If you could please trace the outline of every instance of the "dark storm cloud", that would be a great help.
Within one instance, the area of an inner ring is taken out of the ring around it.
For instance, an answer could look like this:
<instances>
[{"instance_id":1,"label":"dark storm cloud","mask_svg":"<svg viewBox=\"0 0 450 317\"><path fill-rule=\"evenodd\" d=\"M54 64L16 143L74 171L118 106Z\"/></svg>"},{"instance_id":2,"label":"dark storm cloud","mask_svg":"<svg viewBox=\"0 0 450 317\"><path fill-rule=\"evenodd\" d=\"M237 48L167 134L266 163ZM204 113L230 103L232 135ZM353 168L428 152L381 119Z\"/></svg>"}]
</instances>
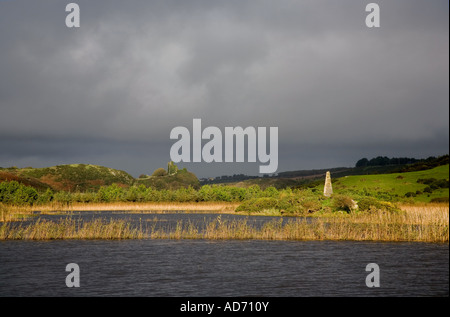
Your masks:
<instances>
[{"instance_id":1,"label":"dark storm cloud","mask_svg":"<svg viewBox=\"0 0 450 317\"><path fill-rule=\"evenodd\" d=\"M0 165L32 165L50 163L96 162L118 168L126 165L134 175L169 161L170 129L180 125L191 128L193 117L202 118L203 126L279 126L279 170L351 165L360 157L373 155L416 156L440 155L448 152L448 3L441 1L378 1L381 9L381 29L368 29L365 25L365 1L208 1L204 0L162 1L76 1L81 7L81 29L67 29L64 24L66 3L51 1L17 1L0 2L0 142ZM206 177L223 166L223 173L254 171L246 165L225 165L189 164L188 168Z\"/></svg>"}]
</instances>

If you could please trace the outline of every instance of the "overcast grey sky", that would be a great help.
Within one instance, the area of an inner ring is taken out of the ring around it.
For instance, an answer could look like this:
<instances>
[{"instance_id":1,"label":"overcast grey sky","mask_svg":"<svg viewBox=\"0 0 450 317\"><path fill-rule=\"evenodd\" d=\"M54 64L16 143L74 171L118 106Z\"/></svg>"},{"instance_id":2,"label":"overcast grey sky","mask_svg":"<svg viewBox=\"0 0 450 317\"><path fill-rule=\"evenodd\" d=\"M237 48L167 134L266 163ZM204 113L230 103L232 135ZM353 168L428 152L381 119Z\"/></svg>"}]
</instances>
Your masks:
<instances>
[{"instance_id":1,"label":"overcast grey sky","mask_svg":"<svg viewBox=\"0 0 450 317\"><path fill-rule=\"evenodd\" d=\"M172 128L182 125L192 130L192 118L201 118L203 127L216 126L223 130L225 126L279 127L279 171L354 165L361 157L388 156L428 157L449 153L449 30L448 1L440 0L373 1L380 5L381 28L367 28L365 6L372 1L350 0L195 0L123 1L113 0L77 1L81 11L81 28L67 28L65 7L70 1L10 1L0 1L0 166L38 167L75 163L97 164L124 170L136 176L166 165L173 140L168 137ZM259 163L179 163L201 177L238 173L257 174Z\"/></svg>"}]
</instances>

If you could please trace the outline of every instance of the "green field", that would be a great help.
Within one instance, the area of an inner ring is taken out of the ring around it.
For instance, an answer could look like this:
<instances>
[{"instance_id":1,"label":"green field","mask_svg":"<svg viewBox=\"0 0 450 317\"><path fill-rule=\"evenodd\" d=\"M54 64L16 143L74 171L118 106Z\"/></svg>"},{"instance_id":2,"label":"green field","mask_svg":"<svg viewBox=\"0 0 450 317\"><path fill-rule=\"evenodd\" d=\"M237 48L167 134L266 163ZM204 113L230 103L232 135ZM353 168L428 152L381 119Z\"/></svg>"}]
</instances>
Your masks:
<instances>
[{"instance_id":1,"label":"green field","mask_svg":"<svg viewBox=\"0 0 450 317\"><path fill-rule=\"evenodd\" d=\"M333 190L335 194L371 195L386 200L399 200L408 199L417 202L429 202L433 199L445 197L449 198L449 190L448 186L449 176L449 165L444 165L432 169L413 172L387 174L369 175L361 175L347 176L333 179ZM316 189L323 190L323 184ZM420 182L425 179L425 183Z\"/></svg>"}]
</instances>

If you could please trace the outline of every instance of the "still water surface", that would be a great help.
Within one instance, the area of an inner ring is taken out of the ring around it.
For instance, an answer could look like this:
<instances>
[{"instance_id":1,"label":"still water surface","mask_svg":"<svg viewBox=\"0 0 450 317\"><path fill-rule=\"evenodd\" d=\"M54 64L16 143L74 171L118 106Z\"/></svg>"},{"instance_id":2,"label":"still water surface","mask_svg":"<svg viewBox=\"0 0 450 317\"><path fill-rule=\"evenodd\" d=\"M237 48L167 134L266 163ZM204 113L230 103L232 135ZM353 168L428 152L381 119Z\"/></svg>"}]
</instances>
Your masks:
<instances>
[{"instance_id":1,"label":"still water surface","mask_svg":"<svg viewBox=\"0 0 450 317\"><path fill-rule=\"evenodd\" d=\"M449 244L306 241L240 241L232 240L222 241L200 240L124 240L120 241L92 240L60 241L0 241L0 296L274 296L296 297L301 296L449 296ZM364 282L368 273L365 269L366 265L373 262L379 264L381 287L369 289ZM64 284L68 273L64 270L68 263L77 263L80 268L80 288L69 288ZM132 216L142 219L158 217L168 223L177 222L177 214L147 215L140 214ZM178 214L178 216L194 219L214 218L218 215ZM256 217L248 220L257 222L265 221L266 217Z\"/></svg>"}]
</instances>

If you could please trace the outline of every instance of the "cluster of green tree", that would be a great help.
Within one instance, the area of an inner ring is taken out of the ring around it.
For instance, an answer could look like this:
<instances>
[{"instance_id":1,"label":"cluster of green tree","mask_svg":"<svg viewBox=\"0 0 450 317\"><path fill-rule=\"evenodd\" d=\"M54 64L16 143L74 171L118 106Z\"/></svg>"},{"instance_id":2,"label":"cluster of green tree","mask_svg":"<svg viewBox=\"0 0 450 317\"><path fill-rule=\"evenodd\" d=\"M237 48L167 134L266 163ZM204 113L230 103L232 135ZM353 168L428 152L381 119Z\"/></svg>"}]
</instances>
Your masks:
<instances>
[{"instance_id":1,"label":"cluster of green tree","mask_svg":"<svg viewBox=\"0 0 450 317\"><path fill-rule=\"evenodd\" d=\"M399 172L409 172L425 170L431 169L440 166L449 164L449 155L443 155L445 156L434 157L430 157L426 159L421 160L413 164L402 167Z\"/></svg>"},{"instance_id":2,"label":"cluster of green tree","mask_svg":"<svg viewBox=\"0 0 450 317\"><path fill-rule=\"evenodd\" d=\"M231 183L240 182L246 180L259 178L261 176L254 176L242 174L235 174L228 176L226 175L220 176L213 178L206 178L199 180L202 185L210 184L229 183ZM264 175L263 177L269 177L268 175Z\"/></svg>"},{"instance_id":3,"label":"cluster of green tree","mask_svg":"<svg viewBox=\"0 0 450 317\"><path fill-rule=\"evenodd\" d=\"M9 181L0 183L0 202L7 204L18 205L32 205L36 203L45 203L51 200L50 198L53 194L49 188L45 192L39 193L34 187L26 186L16 181Z\"/></svg>"},{"instance_id":4,"label":"cluster of green tree","mask_svg":"<svg viewBox=\"0 0 450 317\"><path fill-rule=\"evenodd\" d=\"M337 175L337 173L345 173L352 170L352 168L344 167L335 167L337 168L321 169L304 170L290 171L282 172L278 173L277 178L310 178L319 177L323 178L328 170L329 171L334 175Z\"/></svg>"},{"instance_id":5,"label":"cluster of green tree","mask_svg":"<svg viewBox=\"0 0 450 317\"><path fill-rule=\"evenodd\" d=\"M418 178L417 183L428 185L431 189L448 188L449 188L449 180L447 179L425 178L427 179L419 179Z\"/></svg>"},{"instance_id":6,"label":"cluster of green tree","mask_svg":"<svg viewBox=\"0 0 450 317\"><path fill-rule=\"evenodd\" d=\"M143 177L139 178L134 181L134 185L138 186L143 185L146 187L151 187L160 190L166 189L167 190L175 190L183 188L194 187L192 188L196 189L200 188L200 184L198 179L196 175L186 170L185 168L178 170L175 164L168 169L170 173L163 168L159 168L154 171L151 177Z\"/></svg>"},{"instance_id":7,"label":"cluster of green tree","mask_svg":"<svg viewBox=\"0 0 450 317\"><path fill-rule=\"evenodd\" d=\"M226 202L240 202L254 198L269 197L278 197L282 192L273 187L270 187L263 190L258 186L254 185L247 188L240 188L231 186L205 185L198 189L191 187L186 188L182 187L174 190L170 190L164 189L160 190L142 185L136 185L129 187L122 187L116 184L100 187L99 191L81 192L72 192L62 191L54 192L48 188L46 192L38 192L33 188L14 181L0 183L0 202L11 204L31 204L46 203L51 201L69 204L75 202L185 202L215 201Z\"/></svg>"},{"instance_id":8,"label":"cluster of green tree","mask_svg":"<svg viewBox=\"0 0 450 317\"><path fill-rule=\"evenodd\" d=\"M304 215L322 211L339 211L349 212L353 211L355 202L351 196L345 195L334 195L331 200L324 197L321 192L314 189L295 189L287 188L279 190L274 187L268 187L263 190L258 185L242 188L232 186L206 185L197 190L191 187L172 190L160 190L142 185L127 187L122 187L116 184L100 187L99 191L85 192L72 192L62 191L54 192L48 188L45 192L38 192L33 188L14 181L0 183L0 203L16 205L36 205L54 202L70 205L71 203L80 202L86 203L93 202L228 202L237 202L241 204L235 211L258 212L265 212L272 209L276 214L295 215ZM389 203L382 202L375 198L363 195L358 197L359 211L369 211L373 208L389 210L396 210L395 206Z\"/></svg>"},{"instance_id":9,"label":"cluster of green tree","mask_svg":"<svg viewBox=\"0 0 450 317\"><path fill-rule=\"evenodd\" d=\"M394 165L399 165L412 164L417 162L418 160L414 158L401 157L399 158L389 158L385 156L379 156L368 160L370 159L364 158L361 159L356 162L355 167L377 166Z\"/></svg>"},{"instance_id":10,"label":"cluster of green tree","mask_svg":"<svg viewBox=\"0 0 450 317\"><path fill-rule=\"evenodd\" d=\"M396 172L408 172L413 171L430 169L439 166L449 164L449 155L445 155L437 157L432 156L425 159L419 159L403 157L395 158L389 158L385 156L379 156L371 159L363 158L356 162L355 167L381 166L394 165L405 165L400 170L396 170Z\"/></svg>"},{"instance_id":11,"label":"cluster of green tree","mask_svg":"<svg viewBox=\"0 0 450 317\"><path fill-rule=\"evenodd\" d=\"M426 193L430 194L435 190L442 188L449 188L449 180L447 179L425 178L427 179L419 179L418 178L417 183L423 184L428 186L423 189L423 191L410 192L406 192L405 197L415 197L424 193Z\"/></svg>"}]
</instances>

